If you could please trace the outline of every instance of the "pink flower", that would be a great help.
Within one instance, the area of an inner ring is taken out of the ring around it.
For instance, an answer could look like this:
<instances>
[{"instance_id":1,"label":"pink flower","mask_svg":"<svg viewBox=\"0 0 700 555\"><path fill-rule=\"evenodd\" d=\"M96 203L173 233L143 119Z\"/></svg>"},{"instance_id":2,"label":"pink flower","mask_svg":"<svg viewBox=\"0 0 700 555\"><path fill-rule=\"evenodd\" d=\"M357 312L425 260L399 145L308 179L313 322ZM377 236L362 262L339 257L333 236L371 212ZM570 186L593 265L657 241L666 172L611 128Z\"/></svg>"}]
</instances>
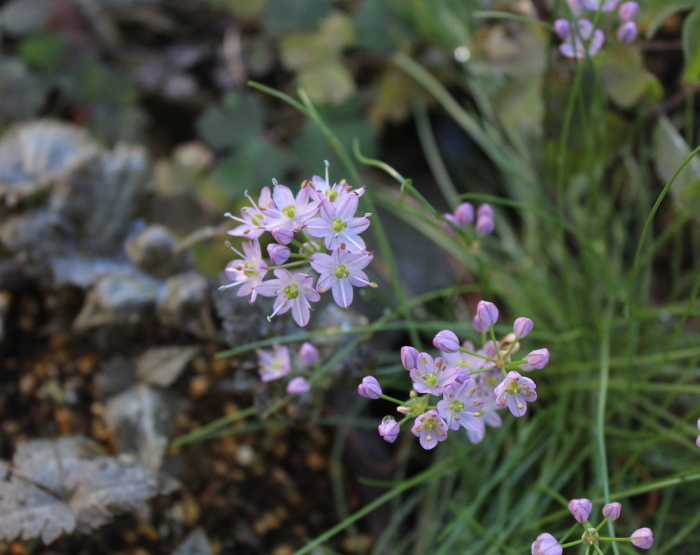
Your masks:
<instances>
[{"instance_id":1,"label":"pink flower","mask_svg":"<svg viewBox=\"0 0 700 555\"><path fill-rule=\"evenodd\" d=\"M318 210L318 201L309 201L310 190L309 186L303 186L295 197L288 187L279 184L274 187L272 195L275 204L270 206L264 211L267 221L267 229L273 232L280 230L285 230L275 235L276 239L284 244L288 243L291 238L289 231L294 232L299 231Z\"/></svg>"},{"instance_id":2,"label":"pink flower","mask_svg":"<svg viewBox=\"0 0 700 555\"><path fill-rule=\"evenodd\" d=\"M634 41L637 37L638 31L637 27L634 21L627 21L620 27L618 31L617 36L620 41L624 43L630 43Z\"/></svg>"},{"instance_id":3,"label":"pink flower","mask_svg":"<svg viewBox=\"0 0 700 555\"><path fill-rule=\"evenodd\" d=\"M328 200L334 202L341 200L347 195L351 193L361 197L364 192L364 188L355 190L344 180L337 184L331 186L328 177L328 171L326 171L326 178L324 179L318 176L313 176L310 184L312 188L314 198L319 201Z\"/></svg>"},{"instance_id":4,"label":"pink flower","mask_svg":"<svg viewBox=\"0 0 700 555\"><path fill-rule=\"evenodd\" d=\"M247 197L253 206L241 209L241 218L236 217L227 212L225 216L242 223L232 230L228 231L228 234L253 239L260 237L264 232L266 228L267 219L263 211L269 206L270 200L270 191L268 187L263 187L257 204L246 192Z\"/></svg>"},{"instance_id":5,"label":"pink flower","mask_svg":"<svg viewBox=\"0 0 700 555\"><path fill-rule=\"evenodd\" d=\"M278 265L282 265L289 259L291 252L289 248L281 244L272 243L267 246L267 250L271 260L273 264Z\"/></svg>"},{"instance_id":6,"label":"pink flower","mask_svg":"<svg viewBox=\"0 0 700 555\"><path fill-rule=\"evenodd\" d=\"M530 352L526 357L527 363L523 364L522 369L525 371L536 369L541 369L547 366L550 357L548 349L544 348Z\"/></svg>"},{"instance_id":7,"label":"pink flower","mask_svg":"<svg viewBox=\"0 0 700 555\"><path fill-rule=\"evenodd\" d=\"M394 418L390 416L383 417L382 424L379 425L378 430L381 437L386 441L392 443L396 440L400 430L400 426L399 425Z\"/></svg>"},{"instance_id":8,"label":"pink flower","mask_svg":"<svg viewBox=\"0 0 700 555\"><path fill-rule=\"evenodd\" d=\"M499 315L499 312L495 304L482 300L477 304L476 316L483 327L487 328L496 323Z\"/></svg>"},{"instance_id":9,"label":"pink flower","mask_svg":"<svg viewBox=\"0 0 700 555\"><path fill-rule=\"evenodd\" d=\"M226 276L234 282L219 288L221 290L240 285L241 286L237 293L238 297L251 295L251 303L255 302L257 294L255 287L261 282L268 270L267 264L262 258L260 245L257 239L252 242L243 242L242 247L245 254L244 255L232 247L230 248L242 258L228 262L225 270Z\"/></svg>"},{"instance_id":10,"label":"pink flower","mask_svg":"<svg viewBox=\"0 0 700 555\"><path fill-rule=\"evenodd\" d=\"M648 549L652 547L654 541L652 531L648 528L642 528L635 531L631 536L631 543L637 547L644 549Z\"/></svg>"},{"instance_id":11,"label":"pink flower","mask_svg":"<svg viewBox=\"0 0 700 555\"><path fill-rule=\"evenodd\" d=\"M523 338L527 336L532 330L534 325L533 321L529 318L524 317L520 317L515 320L513 328L514 333L517 338Z\"/></svg>"},{"instance_id":12,"label":"pink flower","mask_svg":"<svg viewBox=\"0 0 700 555\"><path fill-rule=\"evenodd\" d=\"M426 353L419 353L416 362L416 368L410 371L410 376L414 383L414 389L419 393L429 393L437 396L441 395L448 386L456 383L457 369L450 367L446 367L444 359L440 357L434 359Z\"/></svg>"},{"instance_id":13,"label":"pink flower","mask_svg":"<svg viewBox=\"0 0 700 555\"><path fill-rule=\"evenodd\" d=\"M584 498L580 499L573 499L569 501L568 506L569 510L576 520L581 523L587 521L590 514L592 510L592 503L589 499Z\"/></svg>"},{"instance_id":14,"label":"pink flower","mask_svg":"<svg viewBox=\"0 0 700 555\"><path fill-rule=\"evenodd\" d=\"M315 346L308 342L304 342L301 347L299 353L300 359L304 365L311 366L315 364L319 361L319 353Z\"/></svg>"},{"instance_id":15,"label":"pink flower","mask_svg":"<svg viewBox=\"0 0 700 555\"><path fill-rule=\"evenodd\" d=\"M411 431L419 440L422 447L427 450L433 449L439 442L444 441L447 437L447 425L438 414L436 410L430 410L425 413L417 417Z\"/></svg>"},{"instance_id":16,"label":"pink flower","mask_svg":"<svg viewBox=\"0 0 700 555\"><path fill-rule=\"evenodd\" d=\"M594 29L593 23L586 19L579 19L569 30L569 35L559 47L562 54L569 58L583 59L587 56L594 56L599 51L603 44L605 37L603 31L599 29Z\"/></svg>"},{"instance_id":17,"label":"pink flower","mask_svg":"<svg viewBox=\"0 0 700 555\"><path fill-rule=\"evenodd\" d=\"M638 14L639 10L639 6L638 2L634 1L628 1L623 3L620 7L618 11L618 15L622 20L627 21L634 19Z\"/></svg>"},{"instance_id":18,"label":"pink flower","mask_svg":"<svg viewBox=\"0 0 700 555\"><path fill-rule=\"evenodd\" d=\"M316 302L320 299L320 295L313 287L313 278L306 274L300 273L292 275L287 269L278 269L273 272L277 279L270 280L257 285L255 289L260 295L269 297L277 296L273 308L271 318L278 314L283 314L291 309L293 317L297 324L302 327L307 325L310 317L310 302Z\"/></svg>"},{"instance_id":19,"label":"pink flower","mask_svg":"<svg viewBox=\"0 0 700 555\"><path fill-rule=\"evenodd\" d=\"M273 344L272 350L257 350L259 371L262 381L267 382L280 378L288 374L291 369L291 365L289 351L287 347L277 344Z\"/></svg>"},{"instance_id":20,"label":"pink flower","mask_svg":"<svg viewBox=\"0 0 700 555\"><path fill-rule=\"evenodd\" d=\"M371 399L376 399L380 398L382 394L382 390L379 384L375 377L370 376L364 377L361 383L358 387L358 393L362 396Z\"/></svg>"},{"instance_id":21,"label":"pink flower","mask_svg":"<svg viewBox=\"0 0 700 555\"><path fill-rule=\"evenodd\" d=\"M372 284L363 270L372 261L373 253L366 251L352 252L338 247L329 254L321 253L316 253L309 260L312 268L320 274L317 285L317 290L322 293L330 288L336 303L341 307L347 309L353 301L353 287L362 287Z\"/></svg>"},{"instance_id":22,"label":"pink flower","mask_svg":"<svg viewBox=\"0 0 700 555\"><path fill-rule=\"evenodd\" d=\"M306 379L302 377L295 377L288 383L286 391L290 394L300 395L309 391L310 391L310 386Z\"/></svg>"},{"instance_id":23,"label":"pink flower","mask_svg":"<svg viewBox=\"0 0 700 555\"><path fill-rule=\"evenodd\" d=\"M596 11L600 10L604 12L610 12L615 10L620 0L580 0L584 7L590 10Z\"/></svg>"},{"instance_id":24,"label":"pink flower","mask_svg":"<svg viewBox=\"0 0 700 555\"><path fill-rule=\"evenodd\" d=\"M417 364L417 359L419 352L416 348L409 346L405 346L401 348L401 360L403 365L406 370L410 371L416 368ZM700 419L699 424L700 426Z\"/></svg>"},{"instance_id":25,"label":"pink flower","mask_svg":"<svg viewBox=\"0 0 700 555\"><path fill-rule=\"evenodd\" d=\"M510 371L507 376L494 390L496 397L496 404L501 407L507 406L513 415L517 417L523 416L527 410L526 402L533 402L538 398L535 390L536 386L534 382L530 379L522 376L516 371Z\"/></svg>"},{"instance_id":26,"label":"pink flower","mask_svg":"<svg viewBox=\"0 0 700 555\"><path fill-rule=\"evenodd\" d=\"M558 541L551 535L547 533L541 533L532 545L531 550L531 555L562 555L563 550Z\"/></svg>"},{"instance_id":27,"label":"pink flower","mask_svg":"<svg viewBox=\"0 0 700 555\"><path fill-rule=\"evenodd\" d=\"M602 510L604 516L609 520L614 521L618 519L620 515L621 511L621 504L618 502L614 502L605 505Z\"/></svg>"},{"instance_id":28,"label":"pink flower","mask_svg":"<svg viewBox=\"0 0 700 555\"><path fill-rule=\"evenodd\" d=\"M471 379L462 384L455 384L446 388L443 394L443 399L437 403L437 410L440 416L447 424L450 429L457 430L460 426L468 430L476 431L484 428L484 424L481 420L479 411L484 404L482 400L475 396L476 388L476 384L475 380Z\"/></svg>"},{"instance_id":29,"label":"pink flower","mask_svg":"<svg viewBox=\"0 0 700 555\"><path fill-rule=\"evenodd\" d=\"M460 346L459 340L455 333L449 330L442 330L436 335L433 341L433 345L442 352L449 354L459 352Z\"/></svg>"},{"instance_id":30,"label":"pink flower","mask_svg":"<svg viewBox=\"0 0 700 555\"><path fill-rule=\"evenodd\" d=\"M358 194L351 193L343 198L334 202L325 199L320 206L319 216L308 220L306 228L307 232L314 237L324 237L326 248L332 250L343 245L350 251L365 251L365 245L364 240L358 236L369 227L370 223L369 219L365 217L355 217L354 215L358 207Z\"/></svg>"}]
</instances>

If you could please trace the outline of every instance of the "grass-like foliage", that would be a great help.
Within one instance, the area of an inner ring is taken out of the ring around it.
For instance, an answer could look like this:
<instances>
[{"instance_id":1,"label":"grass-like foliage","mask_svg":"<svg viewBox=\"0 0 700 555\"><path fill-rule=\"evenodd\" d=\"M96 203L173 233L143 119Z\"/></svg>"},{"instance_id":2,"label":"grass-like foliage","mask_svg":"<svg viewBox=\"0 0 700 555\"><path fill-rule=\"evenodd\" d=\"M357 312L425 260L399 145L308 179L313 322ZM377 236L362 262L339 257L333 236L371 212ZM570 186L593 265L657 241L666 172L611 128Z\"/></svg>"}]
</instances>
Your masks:
<instances>
[{"instance_id":1,"label":"grass-like foliage","mask_svg":"<svg viewBox=\"0 0 700 555\"><path fill-rule=\"evenodd\" d=\"M609 49L590 48L591 32L575 31L577 16L565 1L549 3L569 26L556 31L578 55L562 59L553 34L532 18L500 12L460 12L454 2L441 1L429 10L412 9L426 35L450 28L449 36L473 45L482 58L451 75L452 90L413 57L399 52L390 62L419 89L413 104L419 135L445 203L454 209L464 202L492 205L495 230L491 235L458 226L457 212L446 218L398 168L364 157L357 143L353 153L334 133L302 89L295 98L256 83L250 85L290 104L318 126L345 167L331 170L344 176L355 189L366 188L358 201L362 211L372 214L368 242L374 250L374 263L367 268L380 287L366 294L385 308L382 316L368 325L351 328L358 343L385 329L405 329L407 345L437 355L431 344L437 331L448 329L479 346L485 337L472 326L479 300L493 301L501 310L501 319L485 322L489 340L509 335L513 319L526 316L535 323L527 341L550 352L549 365L529 374L537 384L537 401L474 444L464 431L455 432L415 465L410 462L419 449L406 425L397 438L385 421L382 435L391 439L397 469L384 494L350 515L338 480L338 513L346 516L338 525L297 552L306 553L340 533L382 504L389 503L391 517L366 553L504 554L527 553L541 532L549 532L535 547L542 553L560 553L556 545L576 544L582 532L567 510L568 500L577 500L575 518L585 524L580 507L593 503L592 523L602 522L602 506L621 501L624 507L619 520L611 518L583 546L567 548L571 553L631 553L648 546L644 529L654 530L654 553L698 553L700 515L694 510L700 476L700 452L695 444L700 352L696 322L699 304L697 181L697 129L692 118L675 123L664 115L658 85L639 62L629 25ZM431 269L437 274L458 267L456 283L417 296L411 293L382 220L389 213L413 228L444 254L444 266ZM449 173L426 116L426 98L462 129L470 148L464 176ZM529 49L519 62L537 54L541 63L526 67L489 61L483 34L494 30L482 22L507 18L516 48ZM397 351L376 353L380 364L375 373L384 389L431 391L416 378ZM292 341L313 340L315 331L239 347L221 356ZM608 2L584 2L595 25L605 28ZM312 390L338 359L318 363L305 379ZM243 411L178 441L179 446L251 413ZM365 165L380 169L397 182L366 178ZM686 115L694 114L693 80L688 79ZM304 389L281 398L263 416L269 416ZM361 388L364 397L380 397L374 380ZM346 434L339 434L334 456L342 460ZM640 80L621 78L626 63L630 72ZM626 96L620 87L636 87L637 94ZM530 103L514 101L514 97L532 95ZM696 63L697 54L689 53L687 64ZM603 542L615 536L626 541Z\"/></svg>"}]
</instances>

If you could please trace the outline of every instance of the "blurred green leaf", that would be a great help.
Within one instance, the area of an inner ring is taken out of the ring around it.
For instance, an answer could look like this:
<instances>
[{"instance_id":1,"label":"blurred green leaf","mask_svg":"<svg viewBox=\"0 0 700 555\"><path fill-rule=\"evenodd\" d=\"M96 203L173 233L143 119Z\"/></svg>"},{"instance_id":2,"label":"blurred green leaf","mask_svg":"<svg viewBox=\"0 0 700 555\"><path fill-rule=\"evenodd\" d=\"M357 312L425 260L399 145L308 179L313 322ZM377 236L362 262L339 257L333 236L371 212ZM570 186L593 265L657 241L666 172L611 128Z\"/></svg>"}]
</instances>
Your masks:
<instances>
[{"instance_id":1,"label":"blurred green leaf","mask_svg":"<svg viewBox=\"0 0 700 555\"><path fill-rule=\"evenodd\" d=\"M542 124L545 110L544 101L542 96L543 84L543 76L531 76L525 78L510 80L507 85L501 88L495 96L494 101L498 115L502 122L513 134L520 134L529 139L540 137L542 133Z\"/></svg>"},{"instance_id":2,"label":"blurred green leaf","mask_svg":"<svg viewBox=\"0 0 700 555\"><path fill-rule=\"evenodd\" d=\"M311 1L297 0L275 0L268 3L266 10L263 14L265 29L270 33L279 35L289 33L303 31L312 31L316 29L319 22L330 13L332 5L331 0L315 0Z\"/></svg>"},{"instance_id":3,"label":"blurred green leaf","mask_svg":"<svg viewBox=\"0 0 700 555\"><path fill-rule=\"evenodd\" d=\"M641 12L640 17L652 20L647 28L646 36L651 37L655 34L658 28L667 17L677 12L694 8L698 6L698 0L648 0L645 2L641 3Z\"/></svg>"},{"instance_id":4,"label":"blurred green leaf","mask_svg":"<svg viewBox=\"0 0 700 555\"><path fill-rule=\"evenodd\" d=\"M136 85L125 74L111 69L95 58L88 56L79 60L65 81L66 87L73 99L81 103L92 104L120 105L135 104L137 97Z\"/></svg>"},{"instance_id":5,"label":"blurred green leaf","mask_svg":"<svg viewBox=\"0 0 700 555\"><path fill-rule=\"evenodd\" d=\"M262 131L263 119L263 110L260 99L256 96L231 93L224 98L221 105L212 107L202 114L195 124L201 138L214 148L220 149L238 146L258 137Z\"/></svg>"},{"instance_id":6,"label":"blurred green leaf","mask_svg":"<svg viewBox=\"0 0 700 555\"><path fill-rule=\"evenodd\" d=\"M322 22L320 31L316 34L306 33L298 33L287 36L281 42L282 62L288 69L297 70L297 80L300 86L305 89L312 101L319 104L340 104L349 98L355 91L353 74L338 60L342 50L354 42L355 38L353 24L349 17L339 12L335 12Z\"/></svg>"},{"instance_id":7,"label":"blurred green leaf","mask_svg":"<svg viewBox=\"0 0 700 555\"><path fill-rule=\"evenodd\" d=\"M682 33L685 62L684 79L691 83L700 83L700 5L687 17L684 23Z\"/></svg>"},{"instance_id":8,"label":"blurred green leaf","mask_svg":"<svg viewBox=\"0 0 700 555\"><path fill-rule=\"evenodd\" d=\"M352 152L352 144L355 137L359 138L362 153L369 158L376 156L376 135L374 129L362 118L360 104L353 101L334 108L327 107L319 109L319 113L325 122L349 152ZM331 180L337 182L347 176L345 168L326 138L318 127L309 121L292 143L293 150L308 173L323 175L323 161L328 160L331 164Z\"/></svg>"},{"instance_id":9,"label":"blurred green leaf","mask_svg":"<svg viewBox=\"0 0 700 555\"><path fill-rule=\"evenodd\" d=\"M340 63L336 61L330 61L322 65L306 68L299 72L297 79L300 85L308 94L313 103L323 104L327 103L338 104L348 99L356 91L352 73Z\"/></svg>"},{"instance_id":10,"label":"blurred green leaf","mask_svg":"<svg viewBox=\"0 0 700 555\"><path fill-rule=\"evenodd\" d=\"M241 196L246 189L256 190L271 182L272 177L282 180L289 164L288 158L282 150L260 137L255 137L248 141L242 147L222 161L216 169L216 177L224 186L230 198Z\"/></svg>"},{"instance_id":11,"label":"blurred green leaf","mask_svg":"<svg viewBox=\"0 0 700 555\"><path fill-rule=\"evenodd\" d=\"M28 37L19 44L18 53L29 65L39 69L53 71L57 70L59 65L63 59L67 49L67 41L65 37L57 33L47 33Z\"/></svg>"},{"instance_id":12,"label":"blurred green leaf","mask_svg":"<svg viewBox=\"0 0 700 555\"><path fill-rule=\"evenodd\" d=\"M646 70L639 48L631 45L621 45L604 52L600 59L602 61L601 78L603 90L614 103L623 108L630 108L639 102L645 94L652 101L659 100L663 92L660 84L654 75Z\"/></svg>"},{"instance_id":13,"label":"blurred green leaf","mask_svg":"<svg viewBox=\"0 0 700 555\"><path fill-rule=\"evenodd\" d=\"M379 53L387 54L395 50L397 43L411 34L408 29L403 23L402 15L403 4L394 0L366 0L362 4L355 17L355 26L357 34L361 39L363 48Z\"/></svg>"},{"instance_id":14,"label":"blurred green leaf","mask_svg":"<svg viewBox=\"0 0 700 555\"><path fill-rule=\"evenodd\" d=\"M658 123L653 132L653 145L654 159L656 170L664 182L670 180L673 174L684 160L690 154L691 149L681 135L668 118L661 116ZM680 210L690 212L695 218L700 218L700 159L696 156L680 173L672 185L670 191L673 197L675 206Z\"/></svg>"}]
</instances>

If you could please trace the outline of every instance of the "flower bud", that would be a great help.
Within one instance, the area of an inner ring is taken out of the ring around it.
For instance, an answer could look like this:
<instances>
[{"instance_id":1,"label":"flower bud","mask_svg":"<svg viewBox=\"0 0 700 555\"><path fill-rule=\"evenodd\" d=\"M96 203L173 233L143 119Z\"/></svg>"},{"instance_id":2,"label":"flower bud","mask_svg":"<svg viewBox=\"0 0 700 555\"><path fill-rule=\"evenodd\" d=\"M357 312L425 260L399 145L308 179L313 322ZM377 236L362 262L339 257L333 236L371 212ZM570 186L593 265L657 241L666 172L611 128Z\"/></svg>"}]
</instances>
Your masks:
<instances>
[{"instance_id":1,"label":"flower bud","mask_svg":"<svg viewBox=\"0 0 700 555\"><path fill-rule=\"evenodd\" d=\"M635 531L631 536L631 543L637 547L644 549L649 549L653 544L653 535L652 531L648 528L642 528Z\"/></svg>"},{"instance_id":2,"label":"flower bud","mask_svg":"<svg viewBox=\"0 0 700 555\"><path fill-rule=\"evenodd\" d=\"M466 202L461 204L455 209L454 214L454 222L459 226L467 226L472 224L474 220L474 208L472 204Z\"/></svg>"},{"instance_id":3,"label":"flower bud","mask_svg":"<svg viewBox=\"0 0 700 555\"><path fill-rule=\"evenodd\" d=\"M362 379L362 383L358 387L358 393L362 396L371 399L378 399L382 395L382 391L380 386L378 382L373 376L368 376Z\"/></svg>"},{"instance_id":4,"label":"flower bud","mask_svg":"<svg viewBox=\"0 0 700 555\"><path fill-rule=\"evenodd\" d=\"M493 303L483 300L478 303L477 308L476 315L479 320L484 327L488 327L496 323L498 318L499 312L497 308Z\"/></svg>"},{"instance_id":5,"label":"flower bud","mask_svg":"<svg viewBox=\"0 0 700 555\"><path fill-rule=\"evenodd\" d=\"M514 323L513 329L514 333L517 338L524 338L530 333L533 328L534 324L532 320L526 317L518 317Z\"/></svg>"},{"instance_id":6,"label":"flower bud","mask_svg":"<svg viewBox=\"0 0 700 555\"><path fill-rule=\"evenodd\" d=\"M563 550L561 546L551 534L547 533L541 533L531 547L531 553L538 555L562 555Z\"/></svg>"},{"instance_id":7,"label":"flower bud","mask_svg":"<svg viewBox=\"0 0 700 555\"><path fill-rule=\"evenodd\" d=\"M581 523L587 521L592 509L592 502L588 499L582 498L584 499L574 499L569 502L568 505L569 510L576 520Z\"/></svg>"},{"instance_id":8,"label":"flower bud","mask_svg":"<svg viewBox=\"0 0 700 555\"><path fill-rule=\"evenodd\" d=\"M284 264L288 260L290 256L290 249L282 244L272 243L267 246L267 250L271 260L273 264L278 265Z\"/></svg>"},{"instance_id":9,"label":"flower bud","mask_svg":"<svg viewBox=\"0 0 700 555\"><path fill-rule=\"evenodd\" d=\"M614 502L608 504L604 506L602 511L604 516L610 521L614 521L618 519L620 515L621 511L621 504L618 502Z\"/></svg>"},{"instance_id":10,"label":"flower bud","mask_svg":"<svg viewBox=\"0 0 700 555\"><path fill-rule=\"evenodd\" d=\"M493 218L494 213L493 212L491 205L487 204L483 204L478 208L477 213L477 218L485 218L483 217Z\"/></svg>"},{"instance_id":11,"label":"flower bud","mask_svg":"<svg viewBox=\"0 0 700 555\"><path fill-rule=\"evenodd\" d=\"M522 369L526 371L537 369L541 369L547 366L549 359L549 352L547 348L531 351L526 357L527 363L522 366Z\"/></svg>"},{"instance_id":12,"label":"flower bud","mask_svg":"<svg viewBox=\"0 0 700 555\"><path fill-rule=\"evenodd\" d=\"M569 36L570 32L570 24L568 20L564 19L557 19L554 23L554 28L555 32L561 39L565 39Z\"/></svg>"},{"instance_id":13,"label":"flower bud","mask_svg":"<svg viewBox=\"0 0 700 555\"><path fill-rule=\"evenodd\" d=\"M479 319L478 316L475 315L473 319L473 325L476 330L476 331L483 332L487 332L489 328L487 327L489 326L484 326Z\"/></svg>"},{"instance_id":14,"label":"flower bud","mask_svg":"<svg viewBox=\"0 0 700 555\"><path fill-rule=\"evenodd\" d=\"M496 355L496 349L493 342L491 341L487 341L484 345L483 350L483 354L489 358L494 359Z\"/></svg>"},{"instance_id":15,"label":"flower bud","mask_svg":"<svg viewBox=\"0 0 700 555\"><path fill-rule=\"evenodd\" d=\"M635 18L638 14L639 10L639 6L638 2L633 1L623 2L618 11L618 14L621 19L625 21L629 21Z\"/></svg>"},{"instance_id":16,"label":"flower bud","mask_svg":"<svg viewBox=\"0 0 700 555\"><path fill-rule=\"evenodd\" d=\"M299 395L307 392L311 389L306 379L302 377L294 377L288 384L286 389L287 393L292 394Z\"/></svg>"},{"instance_id":17,"label":"flower bud","mask_svg":"<svg viewBox=\"0 0 700 555\"><path fill-rule=\"evenodd\" d=\"M493 232L495 227L494 222L492 217L488 216L480 216L477 220L476 227L476 231L478 235L483 236L487 235Z\"/></svg>"},{"instance_id":18,"label":"flower bud","mask_svg":"<svg viewBox=\"0 0 700 555\"><path fill-rule=\"evenodd\" d=\"M387 442L392 443L396 440L400 430L400 427L398 423L393 417L389 416L385 416L382 421L378 428L379 433L382 438Z\"/></svg>"},{"instance_id":19,"label":"flower bud","mask_svg":"<svg viewBox=\"0 0 700 555\"><path fill-rule=\"evenodd\" d=\"M445 353L453 353L458 352L460 348L460 344L456 334L449 330L442 330L434 337L433 344L436 348Z\"/></svg>"},{"instance_id":20,"label":"flower bud","mask_svg":"<svg viewBox=\"0 0 700 555\"><path fill-rule=\"evenodd\" d=\"M417 366L416 362L419 352L416 348L408 346L404 346L401 350L401 360L403 365L406 370L414 370Z\"/></svg>"},{"instance_id":21,"label":"flower bud","mask_svg":"<svg viewBox=\"0 0 700 555\"><path fill-rule=\"evenodd\" d=\"M271 233L277 242L283 245L287 245L292 241L294 233L290 227L282 227L271 230Z\"/></svg>"},{"instance_id":22,"label":"flower bud","mask_svg":"<svg viewBox=\"0 0 700 555\"><path fill-rule=\"evenodd\" d=\"M637 27L634 21L626 21L618 30L617 36L620 41L624 43L630 43L634 41L637 37L638 31Z\"/></svg>"},{"instance_id":23,"label":"flower bud","mask_svg":"<svg viewBox=\"0 0 700 555\"><path fill-rule=\"evenodd\" d=\"M319 353L315 346L308 342L302 343L299 353L299 357L303 364L310 366L316 364L319 360Z\"/></svg>"}]
</instances>

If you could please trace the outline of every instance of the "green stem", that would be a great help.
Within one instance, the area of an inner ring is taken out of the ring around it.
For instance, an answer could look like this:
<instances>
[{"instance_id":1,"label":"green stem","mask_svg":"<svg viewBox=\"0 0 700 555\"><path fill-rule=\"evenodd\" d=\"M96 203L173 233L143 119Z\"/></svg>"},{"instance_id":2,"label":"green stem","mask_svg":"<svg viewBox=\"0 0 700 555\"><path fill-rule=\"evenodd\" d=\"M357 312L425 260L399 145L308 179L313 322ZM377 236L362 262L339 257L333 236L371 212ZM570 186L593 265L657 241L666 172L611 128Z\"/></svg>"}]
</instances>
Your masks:
<instances>
[{"instance_id":1,"label":"green stem","mask_svg":"<svg viewBox=\"0 0 700 555\"><path fill-rule=\"evenodd\" d=\"M168 447L173 448L180 447L186 444L204 439L213 432L227 425L255 414L256 410L253 406L248 408L226 415L186 434L180 436L171 441Z\"/></svg>"}]
</instances>

